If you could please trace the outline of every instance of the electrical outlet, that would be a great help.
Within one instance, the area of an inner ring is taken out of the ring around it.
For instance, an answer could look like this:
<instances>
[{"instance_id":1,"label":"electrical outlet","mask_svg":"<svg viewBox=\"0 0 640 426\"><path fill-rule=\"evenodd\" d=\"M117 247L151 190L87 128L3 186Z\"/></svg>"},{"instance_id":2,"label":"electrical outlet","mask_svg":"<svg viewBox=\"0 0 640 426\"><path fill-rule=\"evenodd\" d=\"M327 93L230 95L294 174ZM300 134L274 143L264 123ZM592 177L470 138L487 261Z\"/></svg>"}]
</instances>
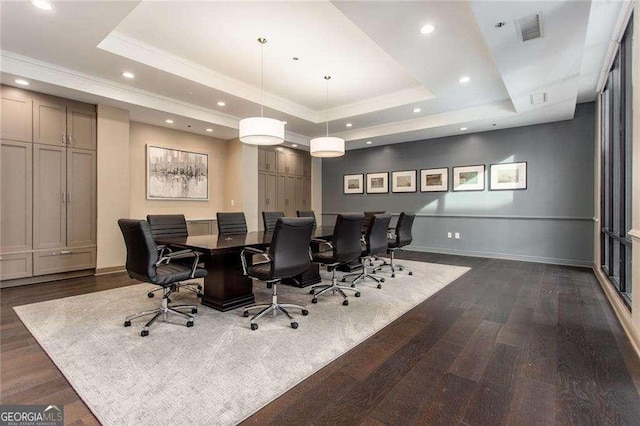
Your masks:
<instances>
[{"instance_id":1,"label":"electrical outlet","mask_svg":"<svg viewBox=\"0 0 640 426\"><path fill-rule=\"evenodd\" d=\"M460 239L460 233L456 232L455 233L455 239Z\"/></svg>"},{"instance_id":2,"label":"electrical outlet","mask_svg":"<svg viewBox=\"0 0 640 426\"><path fill-rule=\"evenodd\" d=\"M453 233L449 232L448 231L447 236L450 240L452 238L452 234Z\"/></svg>"},{"instance_id":3,"label":"electrical outlet","mask_svg":"<svg viewBox=\"0 0 640 426\"><path fill-rule=\"evenodd\" d=\"M234 206L235 204L235 202L232 198L231 202L231 206Z\"/></svg>"}]
</instances>

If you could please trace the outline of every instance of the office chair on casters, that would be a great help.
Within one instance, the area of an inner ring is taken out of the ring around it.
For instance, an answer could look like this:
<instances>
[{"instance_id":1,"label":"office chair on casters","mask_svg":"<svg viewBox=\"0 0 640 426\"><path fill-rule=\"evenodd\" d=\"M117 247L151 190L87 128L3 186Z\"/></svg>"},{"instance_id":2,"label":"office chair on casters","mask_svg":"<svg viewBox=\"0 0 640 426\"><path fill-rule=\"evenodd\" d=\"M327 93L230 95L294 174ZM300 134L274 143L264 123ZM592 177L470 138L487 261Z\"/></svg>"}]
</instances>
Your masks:
<instances>
[{"instance_id":1,"label":"office chair on casters","mask_svg":"<svg viewBox=\"0 0 640 426\"><path fill-rule=\"evenodd\" d=\"M343 305L349 305L348 299L343 290L355 291L355 297L360 297L360 293L357 289L346 286L338 285L335 273L336 267L342 264L348 263L358 258L362 252L361 239L361 230L364 214L339 214L336 220L332 241L329 243L322 241L321 242L329 246L330 250L317 252L313 254L313 261L322 264L327 265L328 270L332 272L332 280L330 285L325 284L313 285L310 294L314 295L311 303L317 303L317 297L331 291L334 295L336 292L343 297Z\"/></svg>"},{"instance_id":2,"label":"office chair on casters","mask_svg":"<svg viewBox=\"0 0 640 426\"><path fill-rule=\"evenodd\" d=\"M290 319L292 328L298 328L298 324L289 313L287 309L300 309L303 315L309 314L304 305L278 303L277 290L277 285L282 279L294 277L304 272L309 268L311 261L309 248L313 226L312 218L279 218L276 223L270 245L267 252L248 247L241 251L241 258L244 274L250 278L266 282L268 288L272 288L272 303L255 305L244 308L243 317L249 317L249 311L260 309L258 313L252 317L250 324L252 330L259 329L256 321L272 311L275 315L280 312ZM256 254L262 254L267 260L259 262L248 262Z\"/></svg>"},{"instance_id":3,"label":"office chair on casters","mask_svg":"<svg viewBox=\"0 0 640 426\"><path fill-rule=\"evenodd\" d=\"M368 272L367 267L367 263L371 263L375 256L386 252L388 247L387 233L391 216L387 214L376 214L370 218L365 235L365 245L361 257L363 269L361 273L348 274L343 276L342 282L345 282L347 278L355 276L356 278L351 282L351 287L355 287L355 284L359 281L364 281L368 278L372 279L378 283L376 288L381 289L384 278L375 276Z\"/></svg>"},{"instance_id":4,"label":"office chair on casters","mask_svg":"<svg viewBox=\"0 0 640 426\"><path fill-rule=\"evenodd\" d=\"M298 210L296 212L297 217L308 217L313 218L313 226L314 230L317 226L317 223L315 213L313 210L306 211L302 211Z\"/></svg>"},{"instance_id":5,"label":"office chair on casters","mask_svg":"<svg viewBox=\"0 0 640 426\"><path fill-rule=\"evenodd\" d=\"M155 241L173 238L188 238L188 230L186 220L184 214L174 214L172 215L147 215L147 221L151 229L152 234ZM195 250L187 249L176 251L165 245L157 245L160 258L173 253L173 255L190 253ZM177 286L177 289L184 288L196 294L198 298L203 297L202 290L202 284L185 282ZM191 265L191 257L188 256L183 258L176 258L175 262L186 265ZM163 289L161 287L148 292L148 297L153 298L155 292Z\"/></svg>"},{"instance_id":6,"label":"office chair on casters","mask_svg":"<svg viewBox=\"0 0 640 426\"><path fill-rule=\"evenodd\" d=\"M247 228L245 216L243 212L239 212L227 213L219 212L216 214L218 230L218 235L245 234L247 233Z\"/></svg>"},{"instance_id":7,"label":"office chair on casters","mask_svg":"<svg viewBox=\"0 0 640 426\"><path fill-rule=\"evenodd\" d=\"M385 262L373 270L374 274L383 269L389 267L391 271L391 278L395 277L396 268L400 271L407 271L410 276L414 273L404 266L395 263L395 251L398 250L412 242L412 226L415 218L415 214L402 212L399 217L395 230L394 237L388 240L388 250L387 250L391 257L390 263Z\"/></svg>"},{"instance_id":8,"label":"office chair on casters","mask_svg":"<svg viewBox=\"0 0 640 426\"><path fill-rule=\"evenodd\" d=\"M194 317L180 310L188 310L193 314L197 314L197 305L168 305L169 297L176 289L178 284L182 281L189 279L206 277L207 273L206 269L198 268L199 257L197 253L167 255L160 257L148 223L143 220L120 219L118 223L123 235L127 250L126 268L130 277L142 281L151 283L161 287L163 291L162 304L158 309L142 312L126 317L124 326L129 327L133 319L149 315L153 315L152 319L144 326L140 334L143 338L149 334L149 329L156 320L166 320L170 314L179 316L187 320L186 326L191 328L194 324ZM183 259L188 256L192 258L192 263L191 267L171 262L179 257Z\"/></svg>"},{"instance_id":9,"label":"office chair on casters","mask_svg":"<svg viewBox=\"0 0 640 426\"><path fill-rule=\"evenodd\" d=\"M284 217L286 215L282 212L267 212L263 211L262 214L264 229L264 233L271 233L274 229L278 218Z\"/></svg>"}]
</instances>

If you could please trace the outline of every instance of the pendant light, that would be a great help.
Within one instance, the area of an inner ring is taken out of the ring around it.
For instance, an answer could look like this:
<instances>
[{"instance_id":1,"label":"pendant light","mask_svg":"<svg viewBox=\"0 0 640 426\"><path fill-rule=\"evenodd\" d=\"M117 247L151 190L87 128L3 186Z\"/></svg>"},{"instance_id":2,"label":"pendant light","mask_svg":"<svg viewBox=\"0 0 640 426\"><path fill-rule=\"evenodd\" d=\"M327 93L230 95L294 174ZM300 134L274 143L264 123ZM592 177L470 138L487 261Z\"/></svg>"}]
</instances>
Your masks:
<instances>
[{"instance_id":1,"label":"pendant light","mask_svg":"<svg viewBox=\"0 0 640 426\"><path fill-rule=\"evenodd\" d=\"M344 139L337 137L329 137L329 121L327 116L326 127L326 136L315 138L310 141L310 154L315 157L326 158L339 157L345 155L345 143ZM324 78L327 83L326 93L327 107L329 98L328 91L328 87L331 76L325 76Z\"/></svg>"},{"instance_id":2,"label":"pendant light","mask_svg":"<svg viewBox=\"0 0 640 426\"><path fill-rule=\"evenodd\" d=\"M252 117L240 120L239 125L239 137L242 143L253 145L276 145L281 144L284 140L285 133L284 128L284 122L275 119L264 117L264 44L268 41L264 38L257 38L261 46L261 117Z\"/></svg>"}]
</instances>

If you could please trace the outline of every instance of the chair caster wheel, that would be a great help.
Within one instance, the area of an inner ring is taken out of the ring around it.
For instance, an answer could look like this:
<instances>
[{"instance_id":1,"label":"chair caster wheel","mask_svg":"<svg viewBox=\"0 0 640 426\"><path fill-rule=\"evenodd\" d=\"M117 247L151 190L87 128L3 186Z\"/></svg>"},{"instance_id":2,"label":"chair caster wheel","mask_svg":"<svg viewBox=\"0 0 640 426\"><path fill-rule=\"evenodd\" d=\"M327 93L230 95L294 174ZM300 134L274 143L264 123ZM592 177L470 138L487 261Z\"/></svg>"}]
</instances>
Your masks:
<instances>
[{"instance_id":1,"label":"chair caster wheel","mask_svg":"<svg viewBox=\"0 0 640 426\"><path fill-rule=\"evenodd\" d=\"M380 285L379 283L377 286L378 289L381 289L382 287L381 283Z\"/></svg>"},{"instance_id":2,"label":"chair caster wheel","mask_svg":"<svg viewBox=\"0 0 640 426\"><path fill-rule=\"evenodd\" d=\"M140 337L145 337L149 335L149 331L147 330L142 330L140 334L142 336Z\"/></svg>"},{"instance_id":3,"label":"chair caster wheel","mask_svg":"<svg viewBox=\"0 0 640 426\"><path fill-rule=\"evenodd\" d=\"M131 326L131 321L125 321L124 323L124 327L128 327Z\"/></svg>"},{"instance_id":4,"label":"chair caster wheel","mask_svg":"<svg viewBox=\"0 0 640 426\"><path fill-rule=\"evenodd\" d=\"M188 321L186 324L187 327L192 327L194 326L194 322L192 321Z\"/></svg>"},{"instance_id":5,"label":"chair caster wheel","mask_svg":"<svg viewBox=\"0 0 640 426\"><path fill-rule=\"evenodd\" d=\"M193 308L191 311L192 314L197 314L198 312L197 308Z\"/></svg>"},{"instance_id":6,"label":"chair caster wheel","mask_svg":"<svg viewBox=\"0 0 640 426\"><path fill-rule=\"evenodd\" d=\"M318 299L317 298L313 298L312 301L312 303L316 304L318 301Z\"/></svg>"},{"instance_id":7,"label":"chair caster wheel","mask_svg":"<svg viewBox=\"0 0 640 426\"><path fill-rule=\"evenodd\" d=\"M202 293L198 293L197 296L197 298L203 298L203 294Z\"/></svg>"},{"instance_id":8,"label":"chair caster wheel","mask_svg":"<svg viewBox=\"0 0 640 426\"><path fill-rule=\"evenodd\" d=\"M397 268L401 271L403 271L403 268L401 267Z\"/></svg>"},{"instance_id":9,"label":"chair caster wheel","mask_svg":"<svg viewBox=\"0 0 640 426\"><path fill-rule=\"evenodd\" d=\"M202 290L203 287L200 285L198 285L197 288L198 290Z\"/></svg>"},{"instance_id":10,"label":"chair caster wheel","mask_svg":"<svg viewBox=\"0 0 640 426\"><path fill-rule=\"evenodd\" d=\"M390 276L393 278L395 278L395 273L394 273Z\"/></svg>"},{"instance_id":11,"label":"chair caster wheel","mask_svg":"<svg viewBox=\"0 0 640 426\"><path fill-rule=\"evenodd\" d=\"M381 282L385 282L385 279L383 278L379 281Z\"/></svg>"},{"instance_id":12,"label":"chair caster wheel","mask_svg":"<svg viewBox=\"0 0 640 426\"><path fill-rule=\"evenodd\" d=\"M249 316L249 312L248 311L244 311L243 313L243 317L247 317Z\"/></svg>"},{"instance_id":13,"label":"chair caster wheel","mask_svg":"<svg viewBox=\"0 0 640 426\"><path fill-rule=\"evenodd\" d=\"M373 273L371 274L374 274L375 276L376 272L375 270L371 272Z\"/></svg>"},{"instance_id":14,"label":"chair caster wheel","mask_svg":"<svg viewBox=\"0 0 640 426\"><path fill-rule=\"evenodd\" d=\"M361 293L360 292L356 292L355 295L355 297L360 297L361 295Z\"/></svg>"},{"instance_id":15,"label":"chair caster wheel","mask_svg":"<svg viewBox=\"0 0 640 426\"><path fill-rule=\"evenodd\" d=\"M303 309L302 311L302 315L305 316L307 316L309 312L307 311L309 310Z\"/></svg>"},{"instance_id":16,"label":"chair caster wheel","mask_svg":"<svg viewBox=\"0 0 640 426\"><path fill-rule=\"evenodd\" d=\"M341 282L346 282L346 280L347 279L343 278L342 277Z\"/></svg>"},{"instance_id":17,"label":"chair caster wheel","mask_svg":"<svg viewBox=\"0 0 640 426\"><path fill-rule=\"evenodd\" d=\"M348 306L349 304L348 300L344 300L342 304L345 306Z\"/></svg>"},{"instance_id":18,"label":"chair caster wheel","mask_svg":"<svg viewBox=\"0 0 640 426\"><path fill-rule=\"evenodd\" d=\"M292 322L291 324L291 328L296 329L298 328L298 323L296 322Z\"/></svg>"},{"instance_id":19,"label":"chair caster wheel","mask_svg":"<svg viewBox=\"0 0 640 426\"><path fill-rule=\"evenodd\" d=\"M312 288L309 292L309 294L313 295L315 292L314 288L313 290Z\"/></svg>"},{"instance_id":20,"label":"chair caster wheel","mask_svg":"<svg viewBox=\"0 0 640 426\"><path fill-rule=\"evenodd\" d=\"M413 272L409 272L408 275L413 275Z\"/></svg>"},{"instance_id":21,"label":"chair caster wheel","mask_svg":"<svg viewBox=\"0 0 640 426\"><path fill-rule=\"evenodd\" d=\"M167 298L167 302L170 303L173 301L169 298Z\"/></svg>"},{"instance_id":22,"label":"chair caster wheel","mask_svg":"<svg viewBox=\"0 0 640 426\"><path fill-rule=\"evenodd\" d=\"M154 297L154 293L150 292L147 294L148 298L152 298Z\"/></svg>"},{"instance_id":23,"label":"chair caster wheel","mask_svg":"<svg viewBox=\"0 0 640 426\"><path fill-rule=\"evenodd\" d=\"M355 288L355 284L352 283L350 287L353 288Z\"/></svg>"},{"instance_id":24,"label":"chair caster wheel","mask_svg":"<svg viewBox=\"0 0 640 426\"><path fill-rule=\"evenodd\" d=\"M258 328L258 324L254 323L251 323L251 330L257 330Z\"/></svg>"}]
</instances>

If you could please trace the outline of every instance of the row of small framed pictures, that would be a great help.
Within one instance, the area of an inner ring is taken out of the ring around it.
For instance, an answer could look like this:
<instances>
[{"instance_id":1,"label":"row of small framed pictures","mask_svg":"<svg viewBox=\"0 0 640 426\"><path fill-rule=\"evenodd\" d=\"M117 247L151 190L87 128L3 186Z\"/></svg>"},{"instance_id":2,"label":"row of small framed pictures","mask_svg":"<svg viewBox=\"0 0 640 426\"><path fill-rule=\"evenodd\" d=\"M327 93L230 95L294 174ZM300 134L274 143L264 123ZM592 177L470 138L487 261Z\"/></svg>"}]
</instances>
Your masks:
<instances>
[{"instance_id":1,"label":"row of small framed pictures","mask_svg":"<svg viewBox=\"0 0 640 426\"><path fill-rule=\"evenodd\" d=\"M527 163L523 162L490 164L490 190L515 190L527 188ZM483 191L485 187L485 165L475 165L469 166L453 167L453 191ZM420 169L420 192L449 192L449 167L444 168L428 169ZM397 193L417 192L417 170L391 171L392 180L391 191ZM366 193L371 194L389 193L389 172L384 172L366 174ZM364 194L364 174L344 175L344 194Z\"/></svg>"}]
</instances>

